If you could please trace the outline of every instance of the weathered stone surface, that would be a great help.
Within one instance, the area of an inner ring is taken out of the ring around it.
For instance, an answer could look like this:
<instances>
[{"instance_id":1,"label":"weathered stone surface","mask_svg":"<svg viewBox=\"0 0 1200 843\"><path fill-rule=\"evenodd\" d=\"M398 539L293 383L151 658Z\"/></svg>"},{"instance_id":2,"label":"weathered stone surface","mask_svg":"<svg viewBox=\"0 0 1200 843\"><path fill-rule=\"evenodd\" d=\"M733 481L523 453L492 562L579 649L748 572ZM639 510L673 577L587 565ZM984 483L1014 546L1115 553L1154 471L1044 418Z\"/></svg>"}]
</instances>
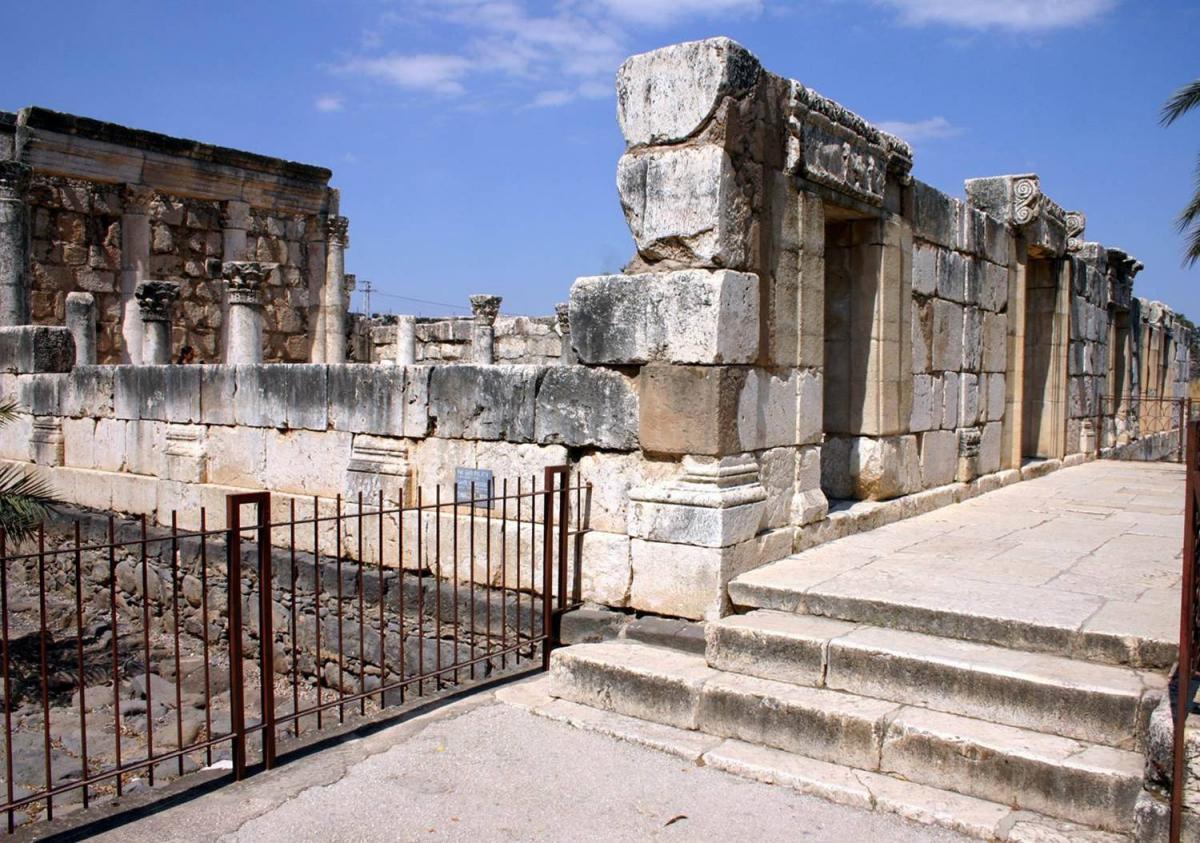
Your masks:
<instances>
[{"instance_id":1,"label":"weathered stone surface","mask_svg":"<svg viewBox=\"0 0 1200 843\"><path fill-rule=\"evenodd\" d=\"M822 488L836 497L864 500L884 500L917 491L920 487L920 463L915 435L877 438L865 437L827 437L821 456Z\"/></svg>"},{"instance_id":2,"label":"weathered stone surface","mask_svg":"<svg viewBox=\"0 0 1200 843\"><path fill-rule=\"evenodd\" d=\"M108 366L75 366L68 375L62 397L62 411L64 415L79 418L86 417L97 418L113 416L113 408L115 369Z\"/></svg>"},{"instance_id":3,"label":"weathered stone surface","mask_svg":"<svg viewBox=\"0 0 1200 843\"><path fill-rule=\"evenodd\" d=\"M931 366L934 371L956 371L962 368L963 356L963 334L964 312L962 306L939 298L932 301L932 323Z\"/></svg>"},{"instance_id":4,"label":"weathered stone surface","mask_svg":"<svg viewBox=\"0 0 1200 843\"><path fill-rule=\"evenodd\" d=\"M729 155L718 145L675 147L625 154L619 163L618 186L622 206L640 256L649 263L666 260L685 265L737 268L745 267L750 250L751 211L737 181Z\"/></svg>"},{"instance_id":5,"label":"weathered stone surface","mask_svg":"<svg viewBox=\"0 0 1200 843\"><path fill-rule=\"evenodd\" d=\"M960 202L915 179L913 185L914 216L913 221L913 237L950 249L956 246Z\"/></svg>"},{"instance_id":6,"label":"weathered stone surface","mask_svg":"<svg viewBox=\"0 0 1200 843\"><path fill-rule=\"evenodd\" d=\"M791 613L757 610L744 615L736 615L709 623L706 630L706 660L711 667L722 671L760 677L793 684L817 687L824 684L826 657L829 641L854 629L856 625L838 621Z\"/></svg>"},{"instance_id":7,"label":"weathered stone surface","mask_svg":"<svg viewBox=\"0 0 1200 843\"><path fill-rule=\"evenodd\" d=\"M757 275L728 271L684 270L674 272L586 277L578 279L572 287L570 303L571 338L582 362L593 364L630 364L657 361L679 363L750 363L758 356L759 284Z\"/></svg>"},{"instance_id":8,"label":"weathered stone surface","mask_svg":"<svg viewBox=\"0 0 1200 843\"><path fill-rule=\"evenodd\" d=\"M653 453L719 455L735 453L741 449L737 420L740 396L749 370L727 366L695 366L649 365L644 368L639 378L640 394L639 436L643 450Z\"/></svg>"},{"instance_id":9,"label":"weathered stone surface","mask_svg":"<svg viewBox=\"0 0 1200 843\"><path fill-rule=\"evenodd\" d=\"M558 366L547 369L538 386L535 414L535 440L543 444L563 444L574 447L594 447L616 450L632 450L638 446L638 398L633 380L615 371L577 366Z\"/></svg>"},{"instance_id":10,"label":"weathered stone surface","mask_svg":"<svg viewBox=\"0 0 1200 843\"><path fill-rule=\"evenodd\" d=\"M75 363L75 345L70 331L64 327L38 325L0 326L0 370L16 374L69 372Z\"/></svg>"},{"instance_id":11,"label":"weathered stone surface","mask_svg":"<svg viewBox=\"0 0 1200 843\"><path fill-rule=\"evenodd\" d=\"M236 422L242 425L283 429L325 430L328 425L328 367L319 365L275 364L233 366L235 375L234 410Z\"/></svg>"},{"instance_id":12,"label":"weathered stone surface","mask_svg":"<svg viewBox=\"0 0 1200 843\"><path fill-rule=\"evenodd\" d=\"M406 405L404 398L404 385L406 370L402 367L359 364L343 364L328 367L329 425L336 430L394 436L404 436L404 412Z\"/></svg>"},{"instance_id":13,"label":"weathered stone surface","mask_svg":"<svg viewBox=\"0 0 1200 843\"><path fill-rule=\"evenodd\" d=\"M627 604L632 576L630 556L630 541L629 536L590 530L582 538L582 564L580 581L582 598L607 606L622 607Z\"/></svg>"},{"instance_id":14,"label":"weathered stone surface","mask_svg":"<svg viewBox=\"0 0 1200 843\"><path fill-rule=\"evenodd\" d=\"M433 367L429 387L429 409L434 435L442 437L529 442L535 438L535 406L538 377L546 370L539 367L503 365L453 365Z\"/></svg>"},{"instance_id":15,"label":"weathered stone surface","mask_svg":"<svg viewBox=\"0 0 1200 843\"><path fill-rule=\"evenodd\" d=\"M810 418L800 425L798 418L801 403L811 399L814 385L811 379L802 380L796 370L768 370L755 368L749 371L739 397L737 424L741 451L755 451L782 446L798 444L801 427L810 428L812 421L811 403L808 407ZM808 429L804 434L810 439L814 436ZM800 389L805 389L810 395L800 395Z\"/></svg>"},{"instance_id":16,"label":"weathered stone surface","mask_svg":"<svg viewBox=\"0 0 1200 843\"><path fill-rule=\"evenodd\" d=\"M921 475L923 488L932 488L954 482L958 458L958 437L954 431L938 430L927 432L921 436Z\"/></svg>"},{"instance_id":17,"label":"weathered stone surface","mask_svg":"<svg viewBox=\"0 0 1200 843\"><path fill-rule=\"evenodd\" d=\"M692 135L704 126L724 97L742 95L754 85L761 69L757 59L741 46L726 38L714 38L680 44L631 57L621 65L617 77L618 119L627 144L631 146L676 142Z\"/></svg>"}]
</instances>

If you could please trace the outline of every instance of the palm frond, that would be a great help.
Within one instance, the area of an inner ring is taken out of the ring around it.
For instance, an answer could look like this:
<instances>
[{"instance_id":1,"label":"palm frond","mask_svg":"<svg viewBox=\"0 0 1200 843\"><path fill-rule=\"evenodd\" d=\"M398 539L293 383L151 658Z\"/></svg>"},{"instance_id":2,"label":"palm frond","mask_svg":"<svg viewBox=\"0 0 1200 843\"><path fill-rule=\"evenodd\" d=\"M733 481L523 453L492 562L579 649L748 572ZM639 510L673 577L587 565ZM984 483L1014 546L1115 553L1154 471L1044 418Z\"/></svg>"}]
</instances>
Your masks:
<instances>
[{"instance_id":1,"label":"palm frond","mask_svg":"<svg viewBox=\"0 0 1200 843\"><path fill-rule=\"evenodd\" d=\"M1182 116L1195 108L1200 107L1200 78L1182 87L1175 92L1163 107L1160 119L1162 125L1169 126Z\"/></svg>"},{"instance_id":2,"label":"palm frond","mask_svg":"<svg viewBox=\"0 0 1200 843\"><path fill-rule=\"evenodd\" d=\"M30 536L36 527L50 515L59 502L52 488L45 480L27 472L23 466L9 465L0 469L0 525L12 540L19 542Z\"/></svg>"},{"instance_id":3,"label":"palm frond","mask_svg":"<svg viewBox=\"0 0 1200 843\"><path fill-rule=\"evenodd\" d=\"M10 399L0 401L0 427L16 419L20 411L19 405L17 401Z\"/></svg>"},{"instance_id":4,"label":"palm frond","mask_svg":"<svg viewBox=\"0 0 1200 843\"><path fill-rule=\"evenodd\" d=\"M1186 236L1186 243L1183 263L1186 268L1200 261L1200 158L1198 158L1195 179L1194 192L1188 204L1180 213L1176 220L1177 230Z\"/></svg>"}]
</instances>

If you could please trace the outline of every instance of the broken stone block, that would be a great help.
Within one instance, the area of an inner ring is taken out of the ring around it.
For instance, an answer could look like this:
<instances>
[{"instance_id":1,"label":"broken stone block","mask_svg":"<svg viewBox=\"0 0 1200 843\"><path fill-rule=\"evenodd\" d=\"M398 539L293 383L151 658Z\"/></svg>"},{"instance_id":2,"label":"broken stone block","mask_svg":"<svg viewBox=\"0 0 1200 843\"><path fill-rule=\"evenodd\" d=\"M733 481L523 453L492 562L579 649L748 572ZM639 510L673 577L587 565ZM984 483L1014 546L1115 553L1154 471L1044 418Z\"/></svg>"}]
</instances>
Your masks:
<instances>
[{"instance_id":1,"label":"broken stone block","mask_svg":"<svg viewBox=\"0 0 1200 843\"><path fill-rule=\"evenodd\" d=\"M40 325L0 326L0 371L16 374L69 372L74 367L76 348L70 330L65 327Z\"/></svg>"},{"instance_id":2,"label":"broken stone block","mask_svg":"<svg viewBox=\"0 0 1200 843\"><path fill-rule=\"evenodd\" d=\"M717 364L754 362L759 352L759 284L757 275L723 270L687 270L674 272L586 277L578 279L572 287L569 314L572 342L583 363L619 365L654 362Z\"/></svg>"},{"instance_id":3,"label":"broken stone block","mask_svg":"<svg viewBox=\"0 0 1200 843\"><path fill-rule=\"evenodd\" d=\"M622 206L640 256L649 263L668 260L684 265L741 268L746 264L750 249L751 209L735 177L733 165L727 153L715 144L674 148L666 148L623 155L618 166L618 187Z\"/></svg>"},{"instance_id":4,"label":"broken stone block","mask_svg":"<svg viewBox=\"0 0 1200 843\"><path fill-rule=\"evenodd\" d=\"M751 89L757 80L761 67L758 61L749 51L727 38L713 38L680 44L631 57L622 64L617 75L618 120L628 146L677 142L694 134L705 125L725 96L741 96Z\"/></svg>"}]
</instances>

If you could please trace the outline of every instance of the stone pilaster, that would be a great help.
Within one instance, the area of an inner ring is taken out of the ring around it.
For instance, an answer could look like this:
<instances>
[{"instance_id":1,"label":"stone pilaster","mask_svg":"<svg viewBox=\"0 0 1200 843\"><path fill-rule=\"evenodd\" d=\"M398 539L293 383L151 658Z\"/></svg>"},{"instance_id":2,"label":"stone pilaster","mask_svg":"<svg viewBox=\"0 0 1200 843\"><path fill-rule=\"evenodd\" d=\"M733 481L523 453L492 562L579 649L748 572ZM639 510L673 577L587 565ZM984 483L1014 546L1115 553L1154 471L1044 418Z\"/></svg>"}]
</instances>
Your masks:
<instances>
[{"instance_id":1,"label":"stone pilaster","mask_svg":"<svg viewBox=\"0 0 1200 843\"><path fill-rule=\"evenodd\" d=\"M89 292L69 292L66 298L66 326L70 331L75 343L75 365L93 365L97 364L96 309L94 296Z\"/></svg>"},{"instance_id":2,"label":"stone pilaster","mask_svg":"<svg viewBox=\"0 0 1200 843\"><path fill-rule=\"evenodd\" d=\"M415 317L411 315L402 315L397 318L396 329L396 363L403 366L416 364L416 345Z\"/></svg>"},{"instance_id":3,"label":"stone pilaster","mask_svg":"<svg viewBox=\"0 0 1200 843\"><path fill-rule=\"evenodd\" d=\"M180 286L177 282L158 280L140 281L135 290L134 296L140 312L140 320L143 326L143 342L140 362L145 365L163 365L171 363L171 314L173 303L179 298Z\"/></svg>"},{"instance_id":4,"label":"stone pilaster","mask_svg":"<svg viewBox=\"0 0 1200 843\"><path fill-rule=\"evenodd\" d=\"M478 364L493 364L495 359L494 348L494 325L503 298L492 295L478 294L470 296L470 303L474 318L472 343L473 361Z\"/></svg>"},{"instance_id":5,"label":"stone pilaster","mask_svg":"<svg viewBox=\"0 0 1200 843\"><path fill-rule=\"evenodd\" d=\"M324 362L336 365L346 361L346 342L345 273L344 250L349 246L348 231L348 218L334 215L326 221L326 272L322 303L324 318Z\"/></svg>"},{"instance_id":6,"label":"stone pilaster","mask_svg":"<svg viewBox=\"0 0 1200 843\"><path fill-rule=\"evenodd\" d=\"M30 320L28 214L25 198L32 170L26 165L13 161L0 161L0 326L15 326L28 324Z\"/></svg>"},{"instance_id":7,"label":"stone pilaster","mask_svg":"<svg viewBox=\"0 0 1200 843\"><path fill-rule=\"evenodd\" d=\"M577 363L578 359L573 347L570 329L569 304L564 302L555 305L556 327L561 339L560 363L566 365Z\"/></svg>"},{"instance_id":8,"label":"stone pilaster","mask_svg":"<svg viewBox=\"0 0 1200 843\"><path fill-rule=\"evenodd\" d=\"M229 308L229 323L225 362L232 364L248 364L261 363L263 359L263 320L261 292L267 278L274 267L257 261L229 261L222 264L222 276L225 281Z\"/></svg>"},{"instance_id":9,"label":"stone pilaster","mask_svg":"<svg viewBox=\"0 0 1200 843\"><path fill-rule=\"evenodd\" d=\"M154 191L142 185L126 185L124 193L124 207L121 223L121 255L122 263L121 280L122 336L121 363L142 363L143 325L135 295L139 284L147 278L150 250L150 205L154 197Z\"/></svg>"}]
</instances>

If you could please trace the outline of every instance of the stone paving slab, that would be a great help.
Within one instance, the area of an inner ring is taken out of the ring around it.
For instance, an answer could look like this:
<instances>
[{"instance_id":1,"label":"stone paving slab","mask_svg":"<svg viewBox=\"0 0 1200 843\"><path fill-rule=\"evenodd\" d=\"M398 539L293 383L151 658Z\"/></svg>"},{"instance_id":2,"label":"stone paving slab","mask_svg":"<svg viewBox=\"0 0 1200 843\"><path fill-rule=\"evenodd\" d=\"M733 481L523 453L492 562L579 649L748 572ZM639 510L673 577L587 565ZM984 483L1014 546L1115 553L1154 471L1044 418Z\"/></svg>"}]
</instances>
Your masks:
<instances>
[{"instance_id":1,"label":"stone paving slab","mask_svg":"<svg viewBox=\"0 0 1200 843\"><path fill-rule=\"evenodd\" d=\"M1176 645L1183 524L1184 472L1177 464L1095 461L1011 486L921 516L825 544L740 576L731 586L731 596L737 605L800 611L1099 660L1163 669L1173 661Z\"/></svg>"}]
</instances>

